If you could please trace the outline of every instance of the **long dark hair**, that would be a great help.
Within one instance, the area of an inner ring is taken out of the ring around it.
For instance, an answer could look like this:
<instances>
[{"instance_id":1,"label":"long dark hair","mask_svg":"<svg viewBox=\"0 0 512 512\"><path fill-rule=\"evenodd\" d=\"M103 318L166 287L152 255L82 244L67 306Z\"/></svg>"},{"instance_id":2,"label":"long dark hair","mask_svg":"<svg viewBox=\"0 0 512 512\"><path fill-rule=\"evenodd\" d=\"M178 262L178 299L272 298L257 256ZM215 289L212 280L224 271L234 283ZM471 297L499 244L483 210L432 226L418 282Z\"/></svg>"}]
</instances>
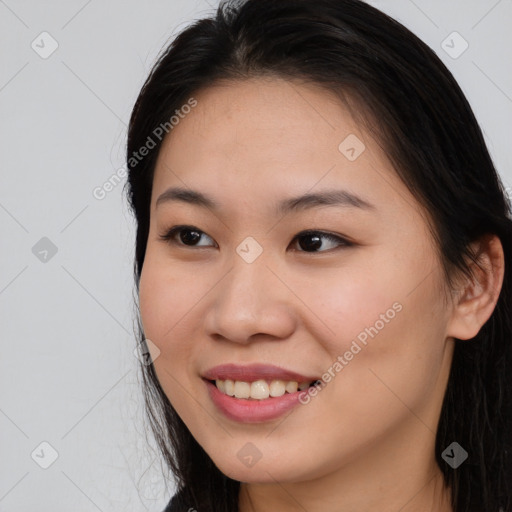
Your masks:
<instances>
[{"instance_id":1,"label":"long dark hair","mask_svg":"<svg viewBox=\"0 0 512 512\"><path fill-rule=\"evenodd\" d=\"M471 108L456 81L432 50L401 24L360 0L229 0L221 3L213 17L199 20L181 32L161 54L144 85L134 107L129 126L127 150L128 172L128 199L137 221L134 273L137 291L144 260L149 228L150 204L154 168L163 137L155 136L155 129L164 125L196 92L221 80L239 80L266 75L317 84L334 93L355 112L385 150L400 178L428 213L432 233L449 286L457 275L471 276L470 264L477 261L468 244L486 234L496 234L502 242L505 258L505 272L502 290L492 315L472 341L456 340L454 356L436 437L436 458L451 492L455 512L512 512L512 314L512 224L510 200L496 171ZM181 421L159 384L153 365L141 366L148 419L163 455L176 480L184 508L193 507L201 511L237 511L239 484L221 473ZM470 454L468 460L453 470L440 455L455 440ZM148 144L149 136L154 146L143 159L133 157L138 150ZM139 342L145 342L139 317Z\"/></svg>"}]
</instances>

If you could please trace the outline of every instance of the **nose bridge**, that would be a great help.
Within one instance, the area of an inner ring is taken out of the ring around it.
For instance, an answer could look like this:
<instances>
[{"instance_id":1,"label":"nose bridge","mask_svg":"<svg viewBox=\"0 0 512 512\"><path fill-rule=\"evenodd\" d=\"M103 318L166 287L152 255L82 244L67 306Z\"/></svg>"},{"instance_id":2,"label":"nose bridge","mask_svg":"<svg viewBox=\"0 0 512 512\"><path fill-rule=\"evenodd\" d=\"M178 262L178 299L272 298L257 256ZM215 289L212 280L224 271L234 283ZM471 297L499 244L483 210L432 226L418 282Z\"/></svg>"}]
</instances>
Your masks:
<instances>
[{"instance_id":1,"label":"nose bridge","mask_svg":"<svg viewBox=\"0 0 512 512\"><path fill-rule=\"evenodd\" d=\"M255 334L265 334L276 337L286 337L294 330L294 321L290 294L267 266L268 260L262 254L250 262L243 255L235 254L230 262L231 268L215 289L215 295L208 316L207 328L211 334L219 334L230 340L240 342L248 342L251 336Z\"/></svg>"},{"instance_id":2,"label":"nose bridge","mask_svg":"<svg viewBox=\"0 0 512 512\"><path fill-rule=\"evenodd\" d=\"M228 305L231 301L236 304L238 310L243 311L244 309L258 311L265 300L270 301L270 293L272 285L269 281L271 280L272 274L267 267L265 258L261 257L254 261L249 263L236 254L232 261L231 270L227 277L225 301Z\"/></svg>"}]
</instances>

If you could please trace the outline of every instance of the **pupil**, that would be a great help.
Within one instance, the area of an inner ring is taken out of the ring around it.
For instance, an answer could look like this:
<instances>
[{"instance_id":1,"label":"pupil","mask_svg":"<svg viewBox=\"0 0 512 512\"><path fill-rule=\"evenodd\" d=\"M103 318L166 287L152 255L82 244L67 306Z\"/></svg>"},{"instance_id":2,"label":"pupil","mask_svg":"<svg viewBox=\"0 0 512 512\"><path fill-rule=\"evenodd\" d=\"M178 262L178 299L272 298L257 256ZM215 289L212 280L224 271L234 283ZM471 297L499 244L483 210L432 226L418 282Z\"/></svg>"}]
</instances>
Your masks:
<instances>
[{"instance_id":1,"label":"pupil","mask_svg":"<svg viewBox=\"0 0 512 512\"><path fill-rule=\"evenodd\" d=\"M321 239L322 238L317 235L303 235L305 236L301 237L301 241L306 240L314 241L311 243L304 243L300 242L299 246L300 245L302 249L307 250L313 250L317 249L321 247Z\"/></svg>"},{"instance_id":2,"label":"pupil","mask_svg":"<svg viewBox=\"0 0 512 512\"><path fill-rule=\"evenodd\" d=\"M190 230L183 230L181 233L181 239L183 243L187 244L197 242L200 238L201 235L196 231ZM193 235L189 236L191 232Z\"/></svg>"}]
</instances>

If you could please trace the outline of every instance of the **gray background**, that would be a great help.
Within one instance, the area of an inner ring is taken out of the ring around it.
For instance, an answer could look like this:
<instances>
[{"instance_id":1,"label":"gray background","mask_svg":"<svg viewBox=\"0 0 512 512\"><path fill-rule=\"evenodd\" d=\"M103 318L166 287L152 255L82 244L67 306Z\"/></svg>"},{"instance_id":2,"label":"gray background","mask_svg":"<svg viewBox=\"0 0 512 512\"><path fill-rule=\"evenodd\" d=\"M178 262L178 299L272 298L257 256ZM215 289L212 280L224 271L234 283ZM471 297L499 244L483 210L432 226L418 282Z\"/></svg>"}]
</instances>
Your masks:
<instances>
[{"instance_id":1,"label":"gray background","mask_svg":"<svg viewBox=\"0 0 512 512\"><path fill-rule=\"evenodd\" d=\"M124 180L100 201L92 193L123 165L126 127L135 98L161 46L190 21L212 11L216 0L123 1L77 0L68 1L0 0L0 174L0 228L1 232L0 299L1 350L0 377L0 512L53 511L161 511L174 490L149 434L146 438L133 332L132 271L135 225L122 196ZM375 0L371 3L399 20L435 49L461 84L481 124L495 162L509 188L512 183L510 147L512 116L512 73L510 68L512 0ZM452 32L457 31L470 46L463 54L464 41ZM53 462L52 449L59 454Z\"/></svg>"}]
</instances>

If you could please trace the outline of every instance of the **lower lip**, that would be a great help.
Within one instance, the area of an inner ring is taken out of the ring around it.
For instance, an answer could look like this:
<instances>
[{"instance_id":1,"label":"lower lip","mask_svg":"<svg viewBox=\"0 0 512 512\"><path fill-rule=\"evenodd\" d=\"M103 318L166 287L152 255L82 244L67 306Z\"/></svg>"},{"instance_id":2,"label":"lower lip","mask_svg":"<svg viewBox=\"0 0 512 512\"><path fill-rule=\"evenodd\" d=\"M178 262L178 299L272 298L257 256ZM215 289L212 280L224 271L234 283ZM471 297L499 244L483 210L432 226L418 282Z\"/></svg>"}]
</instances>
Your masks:
<instances>
[{"instance_id":1,"label":"lower lip","mask_svg":"<svg viewBox=\"0 0 512 512\"><path fill-rule=\"evenodd\" d=\"M224 394L213 384L207 380L203 380L206 384L210 396L215 405L230 419L238 422L247 423L255 423L269 421L278 418L291 409L299 404L299 394L304 391L299 391L292 393L286 393L279 397L271 397L267 399L259 400L240 399Z\"/></svg>"}]
</instances>

